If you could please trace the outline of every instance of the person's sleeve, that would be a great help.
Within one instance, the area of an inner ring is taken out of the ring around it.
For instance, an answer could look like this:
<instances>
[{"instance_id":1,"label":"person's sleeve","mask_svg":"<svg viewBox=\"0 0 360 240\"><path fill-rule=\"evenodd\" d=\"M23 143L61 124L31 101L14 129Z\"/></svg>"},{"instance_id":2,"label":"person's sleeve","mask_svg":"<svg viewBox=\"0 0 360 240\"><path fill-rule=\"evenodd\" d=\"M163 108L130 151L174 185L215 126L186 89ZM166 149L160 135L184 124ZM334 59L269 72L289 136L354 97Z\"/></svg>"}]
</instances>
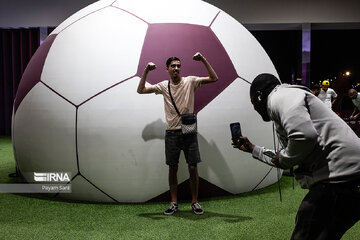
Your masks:
<instances>
[{"instance_id":1,"label":"person's sleeve","mask_svg":"<svg viewBox=\"0 0 360 240\"><path fill-rule=\"evenodd\" d=\"M159 84L150 85L150 84L146 86L148 88L153 90L156 95L158 94L162 94L163 92L163 87L161 83L157 83Z\"/></svg>"},{"instance_id":2,"label":"person's sleeve","mask_svg":"<svg viewBox=\"0 0 360 240\"><path fill-rule=\"evenodd\" d=\"M303 91L293 91L282 97L277 97L271 103L270 107L272 112L280 122L286 132L288 140L288 143L286 147L280 151L279 160L280 167L284 169L290 168L303 162L313 150L317 143L318 134L313 124L308 111L306 95Z\"/></svg>"},{"instance_id":3,"label":"person's sleeve","mask_svg":"<svg viewBox=\"0 0 360 240\"><path fill-rule=\"evenodd\" d=\"M332 93L332 97L335 98L337 97L337 95L335 91L333 89Z\"/></svg>"},{"instance_id":4,"label":"person's sleeve","mask_svg":"<svg viewBox=\"0 0 360 240\"><path fill-rule=\"evenodd\" d=\"M200 77L195 76L191 76L190 79L191 83L192 81L192 87L193 85L194 89L200 88L202 85L202 78Z\"/></svg>"},{"instance_id":5,"label":"person's sleeve","mask_svg":"<svg viewBox=\"0 0 360 240\"><path fill-rule=\"evenodd\" d=\"M265 153L270 153L270 152L275 155L276 155L275 151L273 150L267 149L264 147L262 147L255 145L254 150L253 148L252 154L253 158L254 158L262 162L271 166L276 167L274 163L271 162L272 158L264 154Z\"/></svg>"}]
</instances>

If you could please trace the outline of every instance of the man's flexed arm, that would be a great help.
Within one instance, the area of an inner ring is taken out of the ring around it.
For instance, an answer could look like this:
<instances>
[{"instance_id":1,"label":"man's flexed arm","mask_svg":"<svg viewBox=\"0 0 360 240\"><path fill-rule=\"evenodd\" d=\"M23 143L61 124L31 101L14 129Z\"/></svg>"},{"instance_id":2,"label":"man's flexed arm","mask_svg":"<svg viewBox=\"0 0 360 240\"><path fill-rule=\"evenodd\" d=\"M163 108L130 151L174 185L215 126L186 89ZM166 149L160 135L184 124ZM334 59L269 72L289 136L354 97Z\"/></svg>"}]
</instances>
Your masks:
<instances>
[{"instance_id":1,"label":"man's flexed arm","mask_svg":"<svg viewBox=\"0 0 360 240\"><path fill-rule=\"evenodd\" d=\"M155 91L151 88L146 88L145 85L147 76L149 72L155 69L156 69L156 65L154 63L150 62L149 62L145 68L140 80L137 91L140 95L141 94L153 93Z\"/></svg>"},{"instance_id":2,"label":"man's flexed arm","mask_svg":"<svg viewBox=\"0 0 360 240\"><path fill-rule=\"evenodd\" d=\"M216 73L212 67L203 55L199 52L198 52L193 56L193 60L197 61L201 61L205 66L208 72L209 75L210 76L201 78L202 85L203 84L209 83L213 82L216 82L218 79L218 77Z\"/></svg>"}]
</instances>

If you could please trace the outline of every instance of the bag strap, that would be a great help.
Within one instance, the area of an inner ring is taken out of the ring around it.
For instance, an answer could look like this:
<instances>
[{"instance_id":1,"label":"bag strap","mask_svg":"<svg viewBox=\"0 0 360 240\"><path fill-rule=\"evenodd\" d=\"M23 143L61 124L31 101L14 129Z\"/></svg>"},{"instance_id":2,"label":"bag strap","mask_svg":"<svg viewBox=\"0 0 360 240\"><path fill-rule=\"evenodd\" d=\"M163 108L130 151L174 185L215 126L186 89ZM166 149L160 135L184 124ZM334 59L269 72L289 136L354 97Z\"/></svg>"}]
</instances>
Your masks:
<instances>
[{"instance_id":1,"label":"bag strap","mask_svg":"<svg viewBox=\"0 0 360 240\"><path fill-rule=\"evenodd\" d=\"M170 86L170 81L168 81L168 89L169 93L173 106L174 106L176 111L179 116L181 115L178 109L179 108L177 108L171 93Z\"/></svg>"}]
</instances>

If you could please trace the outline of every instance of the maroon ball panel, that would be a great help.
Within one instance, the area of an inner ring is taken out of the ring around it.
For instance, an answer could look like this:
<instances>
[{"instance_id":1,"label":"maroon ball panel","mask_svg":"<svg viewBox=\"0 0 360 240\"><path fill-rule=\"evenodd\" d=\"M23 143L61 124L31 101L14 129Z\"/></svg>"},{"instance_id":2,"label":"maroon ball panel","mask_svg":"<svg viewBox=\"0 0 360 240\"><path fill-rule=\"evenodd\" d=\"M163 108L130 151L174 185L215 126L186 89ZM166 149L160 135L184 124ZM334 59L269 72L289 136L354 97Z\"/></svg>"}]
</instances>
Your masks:
<instances>
[{"instance_id":1,"label":"maroon ball panel","mask_svg":"<svg viewBox=\"0 0 360 240\"><path fill-rule=\"evenodd\" d=\"M41 81L41 76L45 60L52 45L57 35L56 34L48 36L42 44L37 50L34 55L31 59L26 68L24 72L19 85L14 103L14 112L15 114L20 104L25 97L28 93L37 83Z\"/></svg>"},{"instance_id":2,"label":"maroon ball panel","mask_svg":"<svg viewBox=\"0 0 360 240\"><path fill-rule=\"evenodd\" d=\"M153 62L157 65L157 69L148 74L147 82L154 84L169 79L169 75L166 71L166 60L170 57L176 56L181 59L182 68L181 69L181 76L209 76L205 67L201 62L193 61L192 56L197 52L201 52L213 67L219 78L218 82L207 85L197 90L195 98L195 112L198 112L209 103L237 78L237 74L232 62L221 43L209 27L191 24L173 23L161 23L157 24L150 24L145 39L138 67L137 75L140 76L148 62Z\"/></svg>"}]
</instances>

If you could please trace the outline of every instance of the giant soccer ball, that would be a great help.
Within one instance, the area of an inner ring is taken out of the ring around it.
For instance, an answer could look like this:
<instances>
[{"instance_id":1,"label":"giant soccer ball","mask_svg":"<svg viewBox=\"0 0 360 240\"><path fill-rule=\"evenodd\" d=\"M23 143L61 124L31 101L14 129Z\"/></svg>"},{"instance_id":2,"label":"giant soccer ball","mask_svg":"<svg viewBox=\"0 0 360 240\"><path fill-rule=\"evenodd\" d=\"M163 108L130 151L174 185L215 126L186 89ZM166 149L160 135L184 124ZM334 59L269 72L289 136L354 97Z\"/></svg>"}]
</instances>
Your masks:
<instances>
[{"instance_id":1,"label":"giant soccer ball","mask_svg":"<svg viewBox=\"0 0 360 240\"><path fill-rule=\"evenodd\" d=\"M182 75L207 76L204 64L192 60L193 54L199 51L207 58L219 76L218 83L206 85L196 92L195 109L198 116L199 143L202 161L199 165L199 176L210 184L231 194L236 194L267 186L277 180L276 170L255 160L251 155L232 148L229 123L237 121L241 122L243 134L259 145L273 147L273 135L271 124L263 122L261 118L253 109L249 99L249 87L255 76L265 72L278 76L270 59L255 38L238 22L220 9L201 1L194 0L182 1L172 9L166 0L152 1L130 0L102 0L84 8L66 20L53 31L39 48L29 63L21 81L14 104L13 117L13 143L17 166L28 182L33 182L33 177L26 177L25 173L38 172L72 172L72 194L60 193L55 197L77 200L108 202L142 202L150 200L168 191L168 169L165 164L164 143L165 119L162 96L153 94L139 95L136 91L143 70L148 62L152 61L158 65L158 69L149 73L148 84L154 84L169 78L165 68L165 60L172 55L182 59ZM179 184L188 179L187 167L183 156L181 156L178 175Z\"/></svg>"}]
</instances>

